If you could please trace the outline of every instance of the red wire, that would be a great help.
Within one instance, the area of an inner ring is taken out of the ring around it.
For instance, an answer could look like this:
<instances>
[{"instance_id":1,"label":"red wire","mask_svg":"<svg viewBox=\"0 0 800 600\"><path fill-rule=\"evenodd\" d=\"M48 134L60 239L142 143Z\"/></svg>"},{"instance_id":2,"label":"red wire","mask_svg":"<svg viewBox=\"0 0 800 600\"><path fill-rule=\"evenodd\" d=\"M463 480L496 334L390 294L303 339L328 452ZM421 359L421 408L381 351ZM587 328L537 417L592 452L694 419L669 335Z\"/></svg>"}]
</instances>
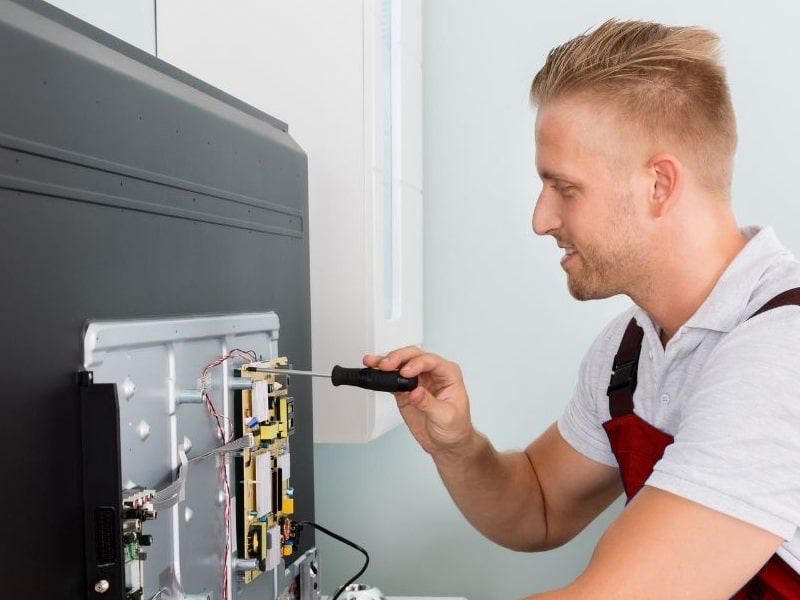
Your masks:
<instances>
[{"instance_id":1,"label":"red wire","mask_svg":"<svg viewBox=\"0 0 800 600\"><path fill-rule=\"evenodd\" d=\"M210 370L233 358L239 358L251 363L258 359L254 351L245 351L237 348L232 350L225 355L206 365L203 370L200 381L203 400L205 407L216 423L218 435L222 441L222 445L227 444L232 436L232 431L230 437L226 432L222 422L227 422L228 428L232 430L232 424L230 419L217 411L212 402L207 387L207 380ZM231 495L225 459L223 459L220 468L225 498L225 509L224 513L225 523L225 542L223 558L222 585L222 600L228 600L228 558L230 550Z\"/></svg>"}]
</instances>

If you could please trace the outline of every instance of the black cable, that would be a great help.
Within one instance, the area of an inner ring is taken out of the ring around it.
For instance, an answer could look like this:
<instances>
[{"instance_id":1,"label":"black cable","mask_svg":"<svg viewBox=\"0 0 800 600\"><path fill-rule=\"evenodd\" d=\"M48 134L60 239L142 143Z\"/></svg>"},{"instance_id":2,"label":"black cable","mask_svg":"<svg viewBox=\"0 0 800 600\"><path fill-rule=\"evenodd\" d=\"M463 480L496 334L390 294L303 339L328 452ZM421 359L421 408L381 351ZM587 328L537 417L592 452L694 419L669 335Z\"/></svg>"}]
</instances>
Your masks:
<instances>
[{"instance_id":1,"label":"black cable","mask_svg":"<svg viewBox=\"0 0 800 600\"><path fill-rule=\"evenodd\" d=\"M340 595L349 585L357 580L366 570L369 564L369 555L362 547L338 534L331 531L322 526L311 521L302 521L295 523L298 527L298 538L304 525L309 525L331 537L355 549L364 555L365 561L360 570L340 587L332 597L331 600L337 600Z\"/></svg>"}]
</instances>

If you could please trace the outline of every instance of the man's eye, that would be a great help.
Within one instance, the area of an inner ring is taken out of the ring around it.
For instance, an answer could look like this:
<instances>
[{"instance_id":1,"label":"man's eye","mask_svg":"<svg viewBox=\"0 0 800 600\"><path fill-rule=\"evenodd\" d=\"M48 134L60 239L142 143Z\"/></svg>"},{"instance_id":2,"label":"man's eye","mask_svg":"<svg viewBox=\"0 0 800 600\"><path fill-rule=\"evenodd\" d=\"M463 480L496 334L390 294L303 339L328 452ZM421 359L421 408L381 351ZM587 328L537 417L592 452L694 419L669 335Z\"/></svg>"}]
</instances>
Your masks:
<instances>
[{"instance_id":1,"label":"man's eye","mask_svg":"<svg viewBox=\"0 0 800 600\"><path fill-rule=\"evenodd\" d=\"M563 197L569 197L573 195L573 186L561 185L554 185L553 188L557 193Z\"/></svg>"}]
</instances>

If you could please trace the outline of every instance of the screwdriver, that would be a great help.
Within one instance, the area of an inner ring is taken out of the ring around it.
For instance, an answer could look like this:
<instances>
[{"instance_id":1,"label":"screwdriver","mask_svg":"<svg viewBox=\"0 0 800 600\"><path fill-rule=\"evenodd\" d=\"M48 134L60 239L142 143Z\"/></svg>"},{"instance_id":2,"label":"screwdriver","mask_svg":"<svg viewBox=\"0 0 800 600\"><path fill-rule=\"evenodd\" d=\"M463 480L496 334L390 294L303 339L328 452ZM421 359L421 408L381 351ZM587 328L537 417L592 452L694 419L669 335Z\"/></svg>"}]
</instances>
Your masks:
<instances>
[{"instance_id":1,"label":"screwdriver","mask_svg":"<svg viewBox=\"0 0 800 600\"><path fill-rule=\"evenodd\" d=\"M398 371L383 371L371 368L347 368L335 365L330 374L317 372L279 368L245 367L245 370L266 373L309 376L330 378L333 385L338 386L342 385L353 386L375 391L392 392L407 392L416 388L418 384L418 377L407 378L400 375Z\"/></svg>"}]
</instances>

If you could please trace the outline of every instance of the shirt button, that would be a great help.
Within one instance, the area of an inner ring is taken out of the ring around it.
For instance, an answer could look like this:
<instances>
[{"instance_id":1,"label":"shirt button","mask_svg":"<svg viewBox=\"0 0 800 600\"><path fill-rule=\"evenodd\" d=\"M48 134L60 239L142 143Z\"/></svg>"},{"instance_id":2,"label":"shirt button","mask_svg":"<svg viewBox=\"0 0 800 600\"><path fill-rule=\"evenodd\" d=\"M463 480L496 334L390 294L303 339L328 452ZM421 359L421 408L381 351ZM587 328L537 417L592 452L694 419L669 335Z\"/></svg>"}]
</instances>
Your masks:
<instances>
[{"instance_id":1,"label":"shirt button","mask_svg":"<svg viewBox=\"0 0 800 600\"><path fill-rule=\"evenodd\" d=\"M669 394L663 394L660 399L662 404L667 404L670 402L670 398Z\"/></svg>"},{"instance_id":2,"label":"shirt button","mask_svg":"<svg viewBox=\"0 0 800 600\"><path fill-rule=\"evenodd\" d=\"M648 351L648 355L651 360L653 360L654 356L652 351Z\"/></svg>"}]
</instances>

